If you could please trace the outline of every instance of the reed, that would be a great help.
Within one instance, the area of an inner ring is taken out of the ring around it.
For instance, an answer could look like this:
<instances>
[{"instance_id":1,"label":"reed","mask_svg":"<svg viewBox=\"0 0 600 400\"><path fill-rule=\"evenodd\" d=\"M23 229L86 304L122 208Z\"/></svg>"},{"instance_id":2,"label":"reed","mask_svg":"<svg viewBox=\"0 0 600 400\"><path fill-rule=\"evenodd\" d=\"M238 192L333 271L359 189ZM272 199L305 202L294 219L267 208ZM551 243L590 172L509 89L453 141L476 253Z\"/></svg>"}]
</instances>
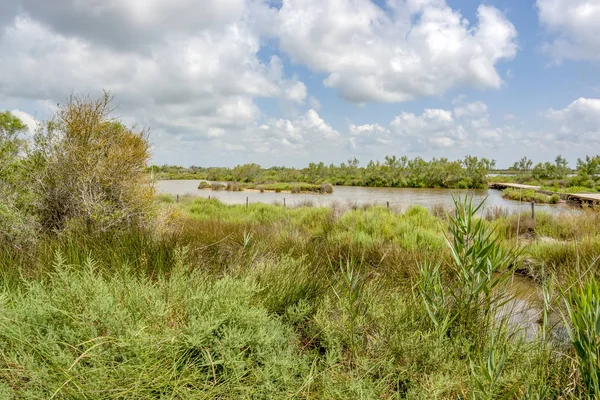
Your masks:
<instances>
[{"instance_id":1,"label":"reed","mask_svg":"<svg viewBox=\"0 0 600 400\"><path fill-rule=\"evenodd\" d=\"M572 289L565 296L565 304L567 311L567 319L566 324L571 341L577 355L579 372L585 385L588 398L600 398L600 286L597 280L588 278L581 284Z\"/></svg>"}]
</instances>

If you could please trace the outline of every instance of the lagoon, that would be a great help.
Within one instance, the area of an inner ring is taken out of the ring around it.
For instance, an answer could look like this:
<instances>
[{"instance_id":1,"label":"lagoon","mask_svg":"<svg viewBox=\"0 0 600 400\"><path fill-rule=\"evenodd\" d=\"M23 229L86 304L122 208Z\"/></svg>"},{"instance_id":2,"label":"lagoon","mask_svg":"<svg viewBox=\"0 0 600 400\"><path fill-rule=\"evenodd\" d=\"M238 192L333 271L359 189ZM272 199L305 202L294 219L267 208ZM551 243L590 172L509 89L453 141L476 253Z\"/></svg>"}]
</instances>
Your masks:
<instances>
[{"instance_id":1,"label":"lagoon","mask_svg":"<svg viewBox=\"0 0 600 400\"><path fill-rule=\"evenodd\" d=\"M447 208L453 206L452 197L459 195L471 195L476 203L486 199L486 207L492 208L501 207L512 213L518 211L531 213L531 203L522 203L502 198L501 191L492 189L470 190L419 188L392 188L370 187L336 186L332 194L303 193L299 194L250 191L250 190L239 192L213 191L209 189L197 190L200 180L163 180L156 183L157 192L161 194L186 195L215 198L226 204L244 204L247 198L249 203L272 203L281 204L285 201L286 205L292 207L309 202L316 206L329 206L334 203L362 205L367 204L389 205L396 210L401 211L412 205L420 205L429 208L443 206ZM536 210L544 211L554 214L566 212L576 212L578 208L562 203L554 205L548 204L536 204Z\"/></svg>"}]
</instances>

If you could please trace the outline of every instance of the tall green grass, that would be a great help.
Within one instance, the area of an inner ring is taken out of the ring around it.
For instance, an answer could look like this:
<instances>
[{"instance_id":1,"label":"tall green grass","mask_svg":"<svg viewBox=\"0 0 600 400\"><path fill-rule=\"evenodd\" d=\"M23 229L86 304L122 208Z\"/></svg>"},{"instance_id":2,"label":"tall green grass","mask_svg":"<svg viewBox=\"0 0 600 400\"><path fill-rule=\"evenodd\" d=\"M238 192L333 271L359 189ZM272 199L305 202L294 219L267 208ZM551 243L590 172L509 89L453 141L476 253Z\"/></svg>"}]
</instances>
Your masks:
<instances>
[{"instance_id":1,"label":"tall green grass","mask_svg":"<svg viewBox=\"0 0 600 400\"><path fill-rule=\"evenodd\" d=\"M600 286L596 279L588 279L580 287L576 287L569 292L565 303L568 317L567 325L570 338L577 355L579 370L587 391L589 398L600 398Z\"/></svg>"},{"instance_id":2,"label":"tall green grass","mask_svg":"<svg viewBox=\"0 0 600 400\"><path fill-rule=\"evenodd\" d=\"M510 333L505 323L494 318L494 311L508 296L499 296L505 288L502 276L523 265L512 250L511 222L502 218L494 222L475 217L475 206L462 202L447 216L436 218L420 206L399 214L377 206L366 209L286 208L271 205L227 206L215 200L181 198L179 205L166 200L163 207L171 210L172 224L160 232L140 230L115 234L43 236L25 253L7 249L0 254L0 398L223 398L409 398L413 399L500 398L576 399L586 394L588 385L571 360L578 356L575 349L551 342L543 329L531 341ZM595 233L550 216L537 226L575 252L548 250L559 246L542 242L524 243L523 258L538 263L541 278L553 275L562 285L575 281L576 267L557 273L574 256L583 261L594 253ZM557 304L556 295L546 294L547 303ZM561 239L572 234L583 243Z\"/></svg>"}]
</instances>

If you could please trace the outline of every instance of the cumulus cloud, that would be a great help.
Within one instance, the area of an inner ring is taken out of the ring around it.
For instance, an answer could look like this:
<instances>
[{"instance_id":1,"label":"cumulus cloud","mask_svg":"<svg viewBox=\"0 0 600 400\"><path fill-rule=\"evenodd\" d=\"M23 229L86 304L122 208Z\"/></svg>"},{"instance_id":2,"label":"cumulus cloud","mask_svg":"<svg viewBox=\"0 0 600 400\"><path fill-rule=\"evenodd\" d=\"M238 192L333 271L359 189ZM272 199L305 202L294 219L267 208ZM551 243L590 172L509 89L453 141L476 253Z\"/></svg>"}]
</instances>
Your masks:
<instances>
[{"instance_id":1,"label":"cumulus cloud","mask_svg":"<svg viewBox=\"0 0 600 400\"><path fill-rule=\"evenodd\" d=\"M559 61L566 59L600 60L600 4L594 0L537 0L537 7L541 24L545 25L550 34L554 35L554 39L550 42L545 44L544 49Z\"/></svg>"},{"instance_id":2,"label":"cumulus cloud","mask_svg":"<svg viewBox=\"0 0 600 400\"><path fill-rule=\"evenodd\" d=\"M390 129L399 139L407 144L407 150L413 152L417 152L432 148L449 147L466 138L466 133L462 125L456 123L452 115L451 111L440 109L427 109L420 115L404 112L394 118L390 124Z\"/></svg>"},{"instance_id":3,"label":"cumulus cloud","mask_svg":"<svg viewBox=\"0 0 600 400\"><path fill-rule=\"evenodd\" d=\"M342 135L323 120L315 110L311 109L304 114L295 119L272 119L257 127L249 127L244 133L245 151L263 153L269 153L277 157L284 155L298 156L322 153L326 153L342 143Z\"/></svg>"},{"instance_id":4,"label":"cumulus cloud","mask_svg":"<svg viewBox=\"0 0 600 400\"><path fill-rule=\"evenodd\" d=\"M395 145L390 129L384 127L379 124L376 123L372 124L366 124L360 125L350 124L348 127L349 138L348 136L348 144L351 150L364 154L368 154L372 152L376 152L383 148L391 149L391 146Z\"/></svg>"},{"instance_id":5,"label":"cumulus cloud","mask_svg":"<svg viewBox=\"0 0 600 400\"><path fill-rule=\"evenodd\" d=\"M293 61L307 65L310 69L328 74L323 84L336 89L346 100L358 103L371 101L388 102L405 101L419 96L439 94L454 86L463 84L481 88L497 88L503 83L495 68L498 61L512 59L516 53L516 30L500 11L491 6L482 5L477 8L477 24L472 25L458 12L449 7L443 0L391 0L387 2L394 12L390 14L369 0L284 0L278 14L278 34L281 48L290 55Z\"/></svg>"},{"instance_id":6,"label":"cumulus cloud","mask_svg":"<svg viewBox=\"0 0 600 400\"><path fill-rule=\"evenodd\" d=\"M119 106L115 114L127 123L148 126L160 161L193 164L200 156L210 164L233 152L241 158L220 163L237 163L253 154L270 160L327 160L342 150L361 151L374 158L384 154L409 152L458 151L472 145L490 146L507 140L507 129L492 127L486 104L457 99L449 109L427 109L415 113L401 112L391 120L341 127L325 116L335 111L328 102L322 111L320 102L301 78L290 71L303 71L286 65L288 61L308 67L322 83L350 102L400 102L424 96L438 95L454 87L499 88L503 82L497 70L498 63L516 57L516 29L498 9L488 5L478 6L472 22L442 0L387 0L384 6L370 0L190 0L93 0L0 0L0 106L35 113L63 102L71 92L96 96L102 88L110 90Z\"/></svg>"},{"instance_id":7,"label":"cumulus cloud","mask_svg":"<svg viewBox=\"0 0 600 400\"><path fill-rule=\"evenodd\" d=\"M551 109L547 110L544 114L547 118L558 124L557 139L564 142L573 142L590 144L591 143L600 143L600 99L579 98L563 109L557 110Z\"/></svg>"},{"instance_id":8,"label":"cumulus cloud","mask_svg":"<svg viewBox=\"0 0 600 400\"><path fill-rule=\"evenodd\" d=\"M476 117L480 116L487 115L487 105L481 101L477 101L455 107L454 112L457 118L466 117L464 116L472 117Z\"/></svg>"},{"instance_id":9,"label":"cumulus cloud","mask_svg":"<svg viewBox=\"0 0 600 400\"><path fill-rule=\"evenodd\" d=\"M182 134L188 139L207 140L221 136L228 130L241 131L258 120L263 114L254 100L263 97L271 97L295 104L302 104L308 95L306 85L296 78L286 76L281 60L276 55L265 61L258 56L261 46L260 38L251 26L257 22L248 15L254 2L243 0L207 0L200 3L184 0L171 2L110 0L105 2L87 2L64 0L50 3L39 0L12 0L11 4L18 4L12 19L0 32L0 91L5 98L62 103L71 92L98 95L101 89L107 89L116 97L119 107L116 114L134 122L152 127L154 139L178 138Z\"/></svg>"}]
</instances>

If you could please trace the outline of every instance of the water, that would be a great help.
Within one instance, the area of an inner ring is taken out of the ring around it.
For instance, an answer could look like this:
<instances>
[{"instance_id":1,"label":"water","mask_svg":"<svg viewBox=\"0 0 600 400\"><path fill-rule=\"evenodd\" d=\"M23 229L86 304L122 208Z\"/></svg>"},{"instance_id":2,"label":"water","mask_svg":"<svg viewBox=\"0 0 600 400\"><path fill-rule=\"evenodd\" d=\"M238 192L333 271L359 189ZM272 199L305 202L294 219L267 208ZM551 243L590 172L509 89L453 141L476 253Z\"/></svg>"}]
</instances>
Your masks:
<instances>
[{"instance_id":1,"label":"water","mask_svg":"<svg viewBox=\"0 0 600 400\"><path fill-rule=\"evenodd\" d=\"M497 321L504 321L509 332L513 333L525 340L530 341L540 337L543 317L543 299L542 288L532 279L528 277L516 274L510 277L506 287L502 289L508 296L505 303L499 307L496 317ZM564 345L569 343L568 333L560 314L557 310L551 309L548 316L548 322L550 330L550 334L549 338L555 345Z\"/></svg>"},{"instance_id":2,"label":"water","mask_svg":"<svg viewBox=\"0 0 600 400\"><path fill-rule=\"evenodd\" d=\"M473 196L474 202L478 203L487 197L486 206L506 208L510 212L516 212L520 207L522 213L531 213L531 207L530 203L522 203L502 198L501 191L484 189L480 190L393 188L353 187L336 186L333 194L299 194L250 191L237 192L215 191L209 189L197 190L200 180L166 180L157 182L157 192L175 195L190 195L208 198L216 198L227 204L244 204L247 198L250 203L283 203L284 199L289 207L308 201L312 202L316 206L328 206L334 202L358 204L377 204L384 205L388 202L396 209L403 210L412 205L421 205L429 208L441 205L452 208L452 196L469 194ZM546 204L537 204L535 209L552 213L575 212L576 208L563 204L552 205Z\"/></svg>"}]
</instances>

